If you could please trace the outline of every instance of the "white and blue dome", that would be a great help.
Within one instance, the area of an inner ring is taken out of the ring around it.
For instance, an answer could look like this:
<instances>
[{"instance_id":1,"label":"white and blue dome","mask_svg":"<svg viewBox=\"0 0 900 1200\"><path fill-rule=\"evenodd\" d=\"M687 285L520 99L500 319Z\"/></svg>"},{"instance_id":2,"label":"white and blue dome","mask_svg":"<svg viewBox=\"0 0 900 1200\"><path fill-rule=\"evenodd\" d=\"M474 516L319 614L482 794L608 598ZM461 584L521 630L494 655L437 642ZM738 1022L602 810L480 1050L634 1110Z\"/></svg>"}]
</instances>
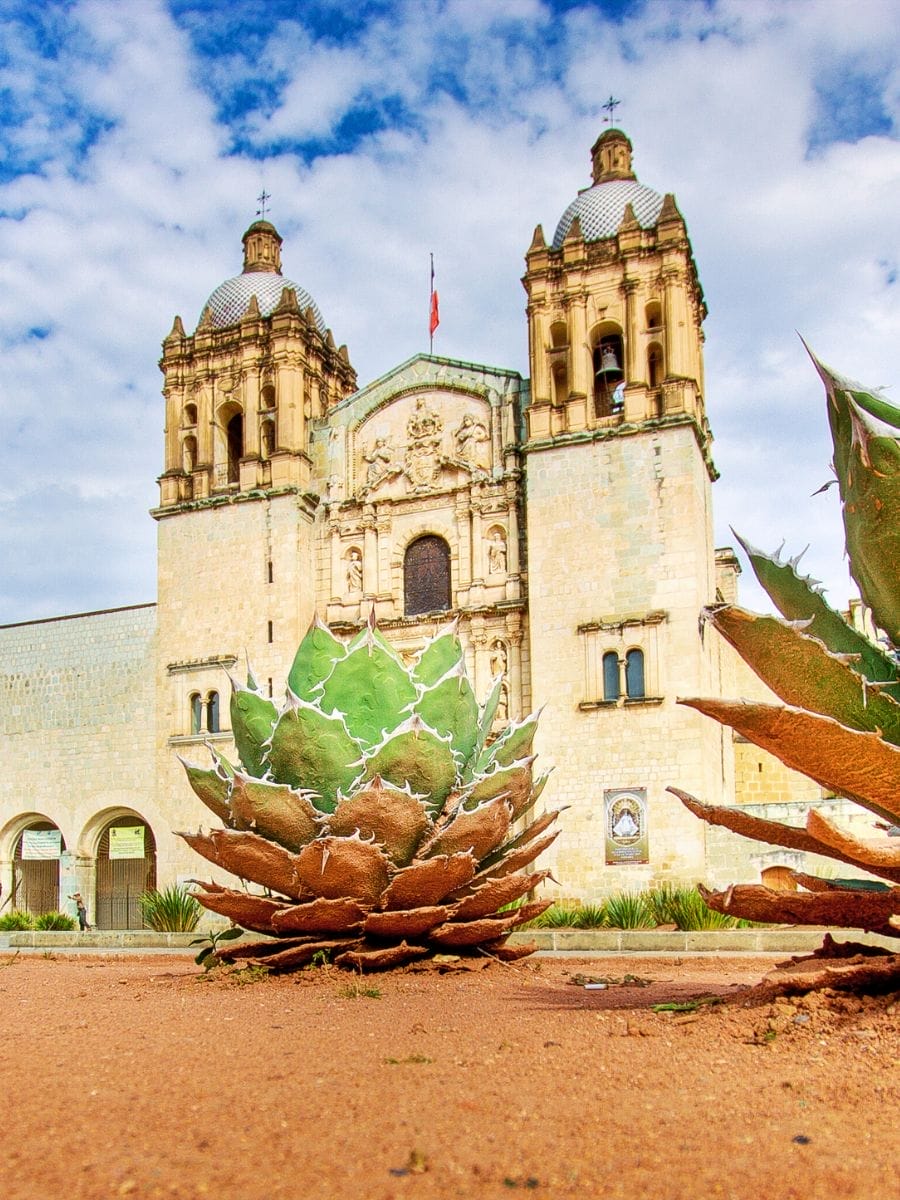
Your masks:
<instances>
[{"instance_id":1,"label":"white and blue dome","mask_svg":"<svg viewBox=\"0 0 900 1200\"><path fill-rule=\"evenodd\" d=\"M316 303L307 291L295 282L276 272L264 272L256 270L236 276L221 283L208 298L204 310L208 307L213 327L219 328L234 324L239 321L246 311L252 295L256 296L262 317L270 316L280 301L284 287L293 289L296 293L298 305L302 313L312 306L317 327L324 335L326 328L324 319Z\"/></svg>"},{"instance_id":2,"label":"white and blue dome","mask_svg":"<svg viewBox=\"0 0 900 1200\"><path fill-rule=\"evenodd\" d=\"M615 236L621 224L627 204L631 204L636 219L642 228L648 229L656 226L665 198L654 190L634 179L612 179L583 190L567 208L558 223L552 244L553 249L560 248L576 216L579 220L585 242L593 242Z\"/></svg>"}]
</instances>

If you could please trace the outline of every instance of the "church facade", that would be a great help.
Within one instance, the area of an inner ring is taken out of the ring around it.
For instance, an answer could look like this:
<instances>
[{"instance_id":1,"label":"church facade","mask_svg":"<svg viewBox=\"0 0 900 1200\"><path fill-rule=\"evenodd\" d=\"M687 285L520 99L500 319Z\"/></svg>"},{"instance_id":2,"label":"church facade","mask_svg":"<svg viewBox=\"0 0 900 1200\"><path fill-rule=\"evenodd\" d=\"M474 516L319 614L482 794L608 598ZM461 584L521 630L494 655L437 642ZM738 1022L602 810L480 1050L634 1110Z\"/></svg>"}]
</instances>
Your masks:
<instances>
[{"instance_id":1,"label":"church facade","mask_svg":"<svg viewBox=\"0 0 900 1200\"><path fill-rule=\"evenodd\" d=\"M316 614L340 635L355 632L373 609L384 634L409 656L442 624L456 619L477 695L503 676L497 727L542 706L538 762L553 771L545 802L565 806L561 835L544 857L560 897L585 900L659 880L723 882L734 877L735 854L664 791L670 783L717 803L818 800L816 788L675 700L680 695L747 693L751 686L726 646L699 624L703 605L736 596L737 559L713 546L711 485L715 478L703 375L704 298L684 220L674 202L636 180L628 137L608 128L592 150L592 181L564 212L549 245L539 225L525 258L530 380L512 371L421 354L360 389L346 346L338 345L310 294L281 273L281 237L267 220L256 221L244 234L244 270L213 291L192 334L177 317L162 347L166 428L158 507L158 595L156 604L1 628L5 778L0 784L0 880L18 907L56 908L76 889L88 898L93 921L109 928L140 924L137 899L146 886L167 886L206 869L173 833L207 820L176 758L205 763L208 743L230 755L228 674L243 675L247 657L261 686L280 697L295 647ZM756 846L755 876L791 857Z\"/></svg>"}]
</instances>

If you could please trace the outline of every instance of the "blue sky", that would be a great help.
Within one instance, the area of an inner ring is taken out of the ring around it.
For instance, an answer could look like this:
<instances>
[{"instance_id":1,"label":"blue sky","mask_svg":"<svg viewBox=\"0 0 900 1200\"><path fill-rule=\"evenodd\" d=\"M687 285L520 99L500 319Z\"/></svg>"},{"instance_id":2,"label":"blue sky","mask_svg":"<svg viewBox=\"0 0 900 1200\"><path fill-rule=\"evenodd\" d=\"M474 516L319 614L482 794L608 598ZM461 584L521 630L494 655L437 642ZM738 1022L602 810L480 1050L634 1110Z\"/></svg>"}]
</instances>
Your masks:
<instances>
[{"instance_id":1,"label":"blue sky","mask_svg":"<svg viewBox=\"0 0 900 1200\"><path fill-rule=\"evenodd\" d=\"M729 523L764 548L812 546L805 561L839 605L850 595L834 491L811 495L829 476L830 451L820 386L794 331L836 367L871 384L900 384L900 142L900 6L888 0L849 5L839 0L578 3L574 0L376 0L352 5L313 0L0 0L0 417L0 623L155 599L155 526L146 511L154 505L163 444L158 349L177 311L192 329L212 288L240 269L240 241L263 185L272 194L271 215L284 237L284 271L311 292L365 383L427 345L428 255L434 251L443 312L435 352L527 371L522 260L538 221L549 238L566 205L589 180L589 152L611 92L622 101L616 120L632 137L638 178L658 190L674 192L687 222L711 314L706 325L706 395L721 478L714 491L717 545L730 542Z\"/></svg>"}]
</instances>

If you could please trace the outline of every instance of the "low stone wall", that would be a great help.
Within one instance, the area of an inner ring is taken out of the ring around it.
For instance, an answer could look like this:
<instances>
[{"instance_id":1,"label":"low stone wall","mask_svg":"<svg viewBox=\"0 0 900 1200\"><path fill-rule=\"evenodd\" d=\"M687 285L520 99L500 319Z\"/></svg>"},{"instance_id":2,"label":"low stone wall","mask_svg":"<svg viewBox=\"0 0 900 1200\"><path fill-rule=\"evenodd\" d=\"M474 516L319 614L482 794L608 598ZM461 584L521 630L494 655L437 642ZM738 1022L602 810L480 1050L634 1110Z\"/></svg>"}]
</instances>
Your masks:
<instances>
[{"instance_id":1,"label":"low stone wall","mask_svg":"<svg viewBox=\"0 0 900 1200\"><path fill-rule=\"evenodd\" d=\"M536 943L541 952L593 955L655 953L671 955L681 953L808 953L820 945L826 932L831 932L837 941L855 941L900 952L900 939L867 934L854 930L827 930L823 928L770 928L704 931L636 930L599 929L595 930L536 929L514 933L510 940L514 943ZM195 953L200 948L191 946L193 940L204 937L203 933L157 933L150 931L12 931L7 935L9 948L56 950L75 949L113 952L117 950L170 950ZM260 935L244 935L253 940Z\"/></svg>"}]
</instances>

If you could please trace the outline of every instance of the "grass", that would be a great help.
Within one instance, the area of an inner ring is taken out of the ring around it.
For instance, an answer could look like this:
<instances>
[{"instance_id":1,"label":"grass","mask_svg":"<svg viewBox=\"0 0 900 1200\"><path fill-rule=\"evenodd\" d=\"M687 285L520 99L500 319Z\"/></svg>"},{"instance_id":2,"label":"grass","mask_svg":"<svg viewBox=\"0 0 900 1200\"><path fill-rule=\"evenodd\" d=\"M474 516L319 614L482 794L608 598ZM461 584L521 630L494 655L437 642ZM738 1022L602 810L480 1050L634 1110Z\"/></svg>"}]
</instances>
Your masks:
<instances>
[{"instance_id":1,"label":"grass","mask_svg":"<svg viewBox=\"0 0 900 1200\"><path fill-rule=\"evenodd\" d=\"M613 894L601 902L578 905L554 904L536 919L522 927L534 929L645 929L673 925L680 931L695 931L751 927L753 923L723 914L709 908L695 888L665 883L640 891L625 891Z\"/></svg>"},{"instance_id":2,"label":"grass","mask_svg":"<svg viewBox=\"0 0 900 1200\"><path fill-rule=\"evenodd\" d=\"M378 987L363 985L357 981L342 988L339 994L342 998L353 999L363 998L378 999L382 998L382 991Z\"/></svg>"},{"instance_id":3,"label":"grass","mask_svg":"<svg viewBox=\"0 0 900 1200\"><path fill-rule=\"evenodd\" d=\"M163 891L153 890L142 893L139 901L143 920L146 926L158 932L193 932L198 926L203 910L199 902L180 885L173 885Z\"/></svg>"}]
</instances>

